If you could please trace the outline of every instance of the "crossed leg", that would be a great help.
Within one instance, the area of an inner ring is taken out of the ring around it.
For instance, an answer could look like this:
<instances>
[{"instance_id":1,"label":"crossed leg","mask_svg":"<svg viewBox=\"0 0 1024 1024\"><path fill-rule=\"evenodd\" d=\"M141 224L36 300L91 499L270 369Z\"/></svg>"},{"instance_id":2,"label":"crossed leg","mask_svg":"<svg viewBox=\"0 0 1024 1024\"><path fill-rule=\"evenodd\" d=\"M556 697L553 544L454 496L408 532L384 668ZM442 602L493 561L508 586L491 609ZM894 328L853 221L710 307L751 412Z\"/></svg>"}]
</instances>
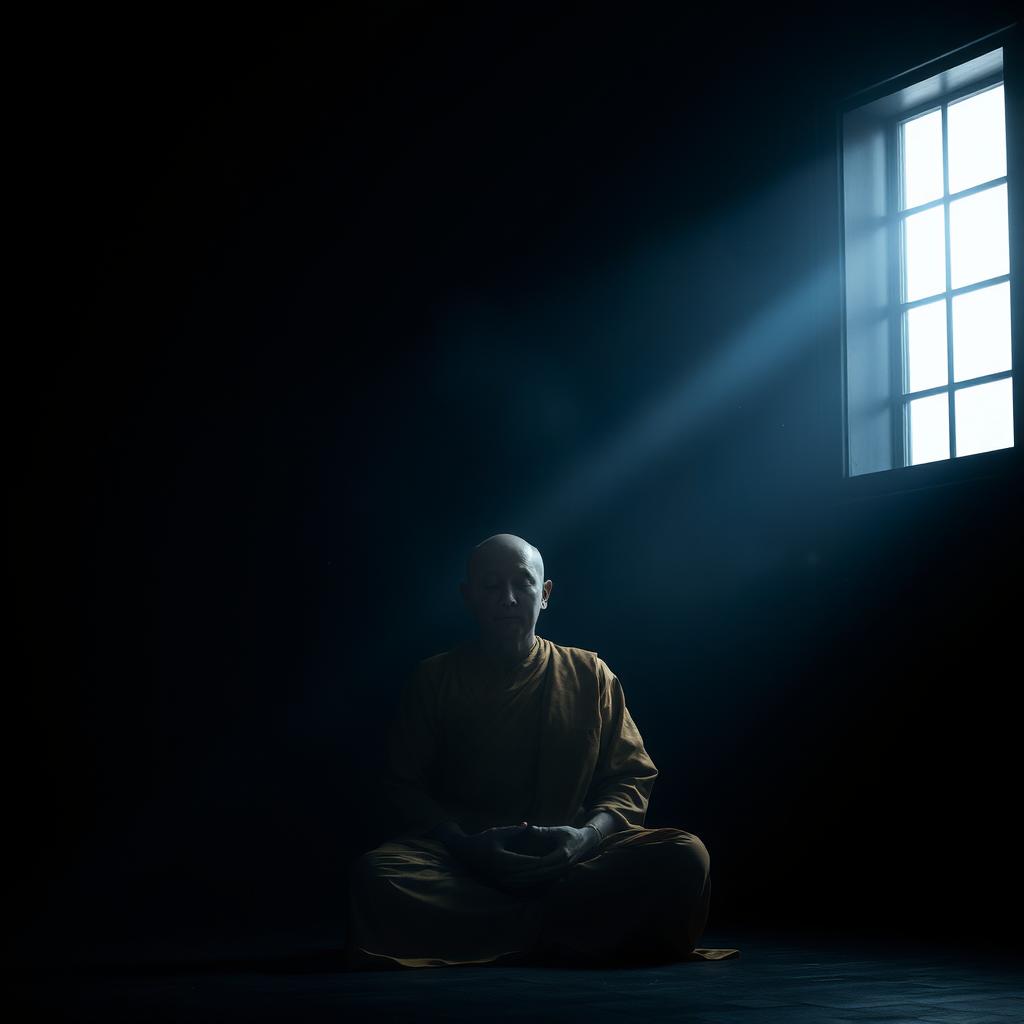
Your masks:
<instances>
[{"instance_id":1,"label":"crossed leg","mask_svg":"<svg viewBox=\"0 0 1024 1024\"><path fill-rule=\"evenodd\" d=\"M540 938L528 955L538 961L599 965L670 962L687 958L704 930L708 918L710 898L710 856L698 836L677 828L631 829L606 837L590 857L574 865L547 894Z\"/></svg>"},{"instance_id":2,"label":"crossed leg","mask_svg":"<svg viewBox=\"0 0 1024 1024\"><path fill-rule=\"evenodd\" d=\"M599 965L669 962L688 958L707 922L710 897L709 853L698 836L677 828L629 829L606 837L585 860L577 862L559 880L523 893L506 893L469 872L437 841L422 838L388 842L362 855L352 868L348 964L352 968L438 966L461 964L516 963Z\"/></svg>"}]
</instances>

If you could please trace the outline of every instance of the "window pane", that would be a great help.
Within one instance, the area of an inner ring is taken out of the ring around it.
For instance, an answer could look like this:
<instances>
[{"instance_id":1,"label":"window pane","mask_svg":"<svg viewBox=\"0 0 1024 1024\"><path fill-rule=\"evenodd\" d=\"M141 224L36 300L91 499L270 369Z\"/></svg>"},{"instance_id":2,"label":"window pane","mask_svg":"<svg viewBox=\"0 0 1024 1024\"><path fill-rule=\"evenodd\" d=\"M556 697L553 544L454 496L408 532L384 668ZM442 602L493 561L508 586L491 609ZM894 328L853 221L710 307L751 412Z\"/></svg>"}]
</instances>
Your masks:
<instances>
[{"instance_id":1,"label":"window pane","mask_svg":"<svg viewBox=\"0 0 1024 1024\"><path fill-rule=\"evenodd\" d=\"M968 455L1013 446L1012 378L1005 378L1000 380L958 390L955 394L956 430L956 456Z\"/></svg>"},{"instance_id":2,"label":"window pane","mask_svg":"<svg viewBox=\"0 0 1024 1024\"><path fill-rule=\"evenodd\" d=\"M1009 273L1006 183L950 203L951 282L955 288Z\"/></svg>"},{"instance_id":3,"label":"window pane","mask_svg":"<svg viewBox=\"0 0 1024 1024\"><path fill-rule=\"evenodd\" d=\"M903 219L904 231L905 301L912 301L945 291L945 243L944 204Z\"/></svg>"},{"instance_id":4,"label":"window pane","mask_svg":"<svg viewBox=\"0 0 1024 1024\"><path fill-rule=\"evenodd\" d=\"M948 384L947 348L946 343L946 300L942 300L915 307L907 311L907 373L906 390L914 392Z\"/></svg>"},{"instance_id":5,"label":"window pane","mask_svg":"<svg viewBox=\"0 0 1024 1024\"><path fill-rule=\"evenodd\" d=\"M909 403L910 464L914 465L949 458L949 447L948 394L944 393L924 398L913 400Z\"/></svg>"},{"instance_id":6,"label":"window pane","mask_svg":"<svg viewBox=\"0 0 1024 1024\"><path fill-rule=\"evenodd\" d=\"M1010 292L1009 281L956 296L953 301L954 380L958 382L985 375L1011 369Z\"/></svg>"},{"instance_id":7,"label":"window pane","mask_svg":"<svg viewBox=\"0 0 1024 1024\"><path fill-rule=\"evenodd\" d=\"M949 152L949 187L951 193L1006 175L1006 158L1003 85L994 88L948 105Z\"/></svg>"},{"instance_id":8,"label":"window pane","mask_svg":"<svg viewBox=\"0 0 1024 1024\"><path fill-rule=\"evenodd\" d=\"M912 207L939 198L944 194L942 154L942 132L941 109L902 124L903 158L903 208Z\"/></svg>"}]
</instances>

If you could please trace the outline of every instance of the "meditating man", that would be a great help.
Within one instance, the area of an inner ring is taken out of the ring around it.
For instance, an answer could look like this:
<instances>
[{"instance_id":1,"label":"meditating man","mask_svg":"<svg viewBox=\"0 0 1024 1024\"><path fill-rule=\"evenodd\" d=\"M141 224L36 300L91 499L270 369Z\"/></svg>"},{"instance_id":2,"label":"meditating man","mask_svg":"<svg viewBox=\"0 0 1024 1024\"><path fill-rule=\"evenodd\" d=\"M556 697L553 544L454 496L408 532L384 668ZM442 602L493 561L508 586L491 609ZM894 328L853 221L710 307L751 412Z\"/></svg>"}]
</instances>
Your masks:
<instances>
[{"instance_id":1,"label":"meditating man","mask_svg":"<svg viewBox=\"0 0 1024 1024\"><path fill-rule=\"evenodd\" d=\"M709 853L698 836L675 828L645 828L645 814L658 771L626 706L622 684L596 652L557 644L534 633L539 612L548 607L552 588L539 550L516 535L496 534L473 549L460 591L480 630L476 639L424 660L401 688L397 715L389 731L386 793L401 818L401 834L358 857L352 868L347 963L353 969L508 963L612 965L733 957L737 950L694 949L709 914Z\"/></svg>"}]
</instances>

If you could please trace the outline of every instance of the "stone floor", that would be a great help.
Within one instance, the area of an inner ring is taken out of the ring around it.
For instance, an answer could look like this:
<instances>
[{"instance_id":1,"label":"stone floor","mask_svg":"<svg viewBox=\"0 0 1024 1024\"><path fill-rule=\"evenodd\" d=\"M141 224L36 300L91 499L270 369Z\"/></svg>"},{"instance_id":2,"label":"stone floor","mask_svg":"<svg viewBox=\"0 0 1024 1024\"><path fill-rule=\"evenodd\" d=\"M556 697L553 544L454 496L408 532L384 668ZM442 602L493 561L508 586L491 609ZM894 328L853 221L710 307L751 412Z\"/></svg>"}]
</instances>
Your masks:
<instances>
[{"instance_id":1,"label":"stone floor","mask_svg":"<svg viewBox=\"0 0 1024 1024\"><path fill-rule=\"evenodd\" d=\"M433 968L356 972L340 970L340 949L297 948L224 958L206 954L187 959L84 966L73 969L23 971L15 977L13 997L27 1003L40 1019L113 1022L181 1021L400 1022L417 1020L562 1022L665 1021L705 1024L838 1024L842 1022L935 1022L939 1024L1022 1024L1024 1020L1024 965L1021 953L987 947L939 947L893 942L886 944L800 931L768 932L739 929L704 933L700 946L740 948L739 959L612 970L514 966Z\"/></svg>"}]
</instances>

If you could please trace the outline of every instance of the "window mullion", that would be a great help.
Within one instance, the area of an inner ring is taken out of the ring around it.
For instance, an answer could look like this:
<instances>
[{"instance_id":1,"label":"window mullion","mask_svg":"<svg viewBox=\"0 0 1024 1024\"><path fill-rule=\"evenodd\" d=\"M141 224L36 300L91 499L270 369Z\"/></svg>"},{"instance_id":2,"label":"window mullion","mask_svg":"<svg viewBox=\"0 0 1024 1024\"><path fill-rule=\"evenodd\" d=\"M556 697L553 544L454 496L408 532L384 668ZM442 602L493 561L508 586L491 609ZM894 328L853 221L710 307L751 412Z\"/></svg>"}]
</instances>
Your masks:
<instances>
[{"instance_id":1,"label":"window mullion","mask_svg":"<svg viewBox=\"0 0 1024 1024\"><path fill-rule=\"evenodd\" d=\"M948 403L949 456L951 461L955 457L956 443L955 405L953 384L953 351L951 277L950 220L948 150L948 102L943 102L941 122L943 173L945 252L945 297Z\"/></svg>"},{"instance_id":2,"label":"window mullion","mask_svg":"<svg viewBox=\"0 0 1024 1024\"><path fill-rule=\"evenodd\" d=\"M891 220L895 228L891 236L890 283L890 337L893 341L890 350L890 390L891 442L893 450L893 466L906 466L908 457L908 407L904 397L906 346L904 326L905 318L902 311L905 251L904 253L904 219L901 212L903 191L902 172L903 157L900 125L897 119L892 123L889 138L891 156L888 162L889 181L887 191Z\"/></svg>"}]
</instances>

